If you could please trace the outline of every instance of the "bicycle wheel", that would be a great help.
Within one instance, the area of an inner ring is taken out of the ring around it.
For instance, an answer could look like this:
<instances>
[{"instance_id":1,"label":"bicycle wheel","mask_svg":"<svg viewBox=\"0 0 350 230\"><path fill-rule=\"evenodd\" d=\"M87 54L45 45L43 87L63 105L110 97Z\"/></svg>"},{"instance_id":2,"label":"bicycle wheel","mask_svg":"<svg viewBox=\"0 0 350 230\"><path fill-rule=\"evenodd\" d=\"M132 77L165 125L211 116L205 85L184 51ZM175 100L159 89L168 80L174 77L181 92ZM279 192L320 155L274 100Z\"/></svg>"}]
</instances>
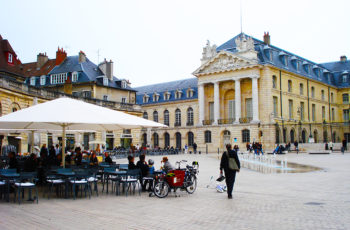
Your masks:
<instances>
[{"instance_id":1,"label":"bicycle wheel","mask_svg":"<svg viewBox=\"0 0 350 230\"><path fill-rule=\"evenodd\" d=\"M190 180L186 183L188 183L188 187L187 185L186 188L187 193L192 194L195 192L197 185L197 179L195 175L191 175L188 180Z\"/></svg>"},{"instance_id":2,"label":"bicycle wheel","mask_svg":"<svg viewBox=\"0 0 350 230\"><path fill-rule=\"evenodd\" d=\"M168 195L170 188L167 182L163 181L158 181L160 182L156 182L156 184L154 186L154 193L157 197L162 198L166 197Z\"/></svg>"}]
</instances>

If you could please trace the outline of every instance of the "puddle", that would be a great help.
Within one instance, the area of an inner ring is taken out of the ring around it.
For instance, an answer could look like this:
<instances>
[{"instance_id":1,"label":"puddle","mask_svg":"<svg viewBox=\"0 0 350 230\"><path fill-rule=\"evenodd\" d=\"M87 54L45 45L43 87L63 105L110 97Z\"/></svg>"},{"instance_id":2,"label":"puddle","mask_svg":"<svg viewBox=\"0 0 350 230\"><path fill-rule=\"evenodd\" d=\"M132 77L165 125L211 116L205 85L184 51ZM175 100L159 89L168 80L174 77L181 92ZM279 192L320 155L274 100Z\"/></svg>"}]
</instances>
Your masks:
<instances>
[{"instance_id":1,"label":"puddle","mask_svg":"<svg viewBox=\"0 0 350 230\"><path fill-rule=\"evenodd\" d=\"M240 156L240 158L241 166L248 169L262 173L266 174L275 173L303 173L322 170L322 168L317 167L308 165L289 162L286 160L277 160L276 161L274 157L264 156L259 157L245 156Z\"/></svg>"}]
</instances>

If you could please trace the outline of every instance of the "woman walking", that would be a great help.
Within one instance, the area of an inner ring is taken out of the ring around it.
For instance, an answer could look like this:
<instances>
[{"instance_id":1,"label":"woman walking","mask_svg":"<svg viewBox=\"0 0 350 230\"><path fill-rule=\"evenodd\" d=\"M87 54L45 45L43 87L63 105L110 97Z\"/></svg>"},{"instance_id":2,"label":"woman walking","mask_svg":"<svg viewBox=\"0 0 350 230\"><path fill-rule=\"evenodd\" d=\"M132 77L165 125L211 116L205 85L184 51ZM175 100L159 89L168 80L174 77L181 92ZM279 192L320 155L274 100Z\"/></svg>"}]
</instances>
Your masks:
<instances>
[{"instance_id":1,"label":"woman walking","mask_svg":"<svg viewBox=\"0 0 350 230\"><path fill-rule=\"evenodd\" d=\"M232 146L228 143L226 146L227 151L224 152L221 159L220 168L220 175L224 169L226 180L228 199L232 199L232 193L236 175L237 174L235 173L240 171L240 162L238 158L236 150L232 150Z\"/></svg>"}]
</instances>

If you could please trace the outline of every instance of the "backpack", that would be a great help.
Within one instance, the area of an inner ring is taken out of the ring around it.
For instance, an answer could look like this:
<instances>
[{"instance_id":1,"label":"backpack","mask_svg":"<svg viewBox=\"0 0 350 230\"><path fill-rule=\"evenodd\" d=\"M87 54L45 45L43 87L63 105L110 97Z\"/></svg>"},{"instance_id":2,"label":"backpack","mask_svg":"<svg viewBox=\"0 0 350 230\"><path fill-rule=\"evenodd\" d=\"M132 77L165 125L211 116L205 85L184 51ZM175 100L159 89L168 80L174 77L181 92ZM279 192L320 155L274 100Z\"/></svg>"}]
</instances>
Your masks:
<instances>
[{"instance_id":1,"label":"backpack","mask_svg":"<svg viewBox=\"0 0 350 230\"><path fill-rule=\"evenodd\" d=\"M239 169L239 168L234 157L230 157L230 153L229 155L227 151L226 153L228 160L228 165L230 170L238 171Z\"/></svg>"}]
</instances>

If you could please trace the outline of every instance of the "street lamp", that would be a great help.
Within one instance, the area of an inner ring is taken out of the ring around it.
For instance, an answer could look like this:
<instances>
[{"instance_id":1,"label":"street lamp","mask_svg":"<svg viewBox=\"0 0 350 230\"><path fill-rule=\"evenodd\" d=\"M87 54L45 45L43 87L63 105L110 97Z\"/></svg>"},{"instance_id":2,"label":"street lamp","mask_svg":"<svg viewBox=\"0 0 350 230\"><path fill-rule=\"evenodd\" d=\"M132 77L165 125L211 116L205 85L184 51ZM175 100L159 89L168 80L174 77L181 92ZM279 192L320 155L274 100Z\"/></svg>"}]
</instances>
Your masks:
<instances>
[{"instance_id":1,"label":"street lamp","mask_svg":"<svg viewBox=\"0 0 350 230\"><path fill-rule=\"evenodd\" d=\"M301 123L302 117L302 109L299 105L299 107L297 107L297 112L299 119L299 123L298 121L299 127L298 133L299 139L299 143L300 143L302 142L301 137L301 129L302 121Z\"/></svg>"}]
</instances>

